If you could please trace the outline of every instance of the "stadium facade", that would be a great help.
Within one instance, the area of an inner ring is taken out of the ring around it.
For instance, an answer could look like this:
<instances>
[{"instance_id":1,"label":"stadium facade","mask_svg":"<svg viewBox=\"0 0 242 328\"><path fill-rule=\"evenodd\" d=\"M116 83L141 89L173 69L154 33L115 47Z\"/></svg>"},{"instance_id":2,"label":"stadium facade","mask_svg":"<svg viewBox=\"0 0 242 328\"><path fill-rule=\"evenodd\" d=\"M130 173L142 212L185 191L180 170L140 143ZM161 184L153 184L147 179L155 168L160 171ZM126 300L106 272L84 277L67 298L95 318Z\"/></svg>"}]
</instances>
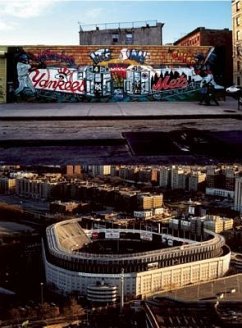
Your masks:
<instances>
[{"instance_id":1,"label":"stadium facade","mask_svg":"<svg viewBox=\"0 0 242 328\"><path fill-rule=\"evenodd\" d=\"M224 276L229 268L231 253L222 236L206 230L204 231L203 242L190 239L177 237L171 235L158 232L130 229L104 229L84 230L81 226L81 218L56 223L48 227L43 242L43 254L46 278L46 283L55 287L60 293L67 295L74 292L87 298L90 293L93 301L102 299L102 290L105 294L104 298L107 302L107 292L111 297L111 301L117 301L115 295L123 294L125 298L130 299L152 295L159 291L173 289L190 284L204 282ZM108 292L107 286L111 287Z\"/></svg>"}]
</instances>

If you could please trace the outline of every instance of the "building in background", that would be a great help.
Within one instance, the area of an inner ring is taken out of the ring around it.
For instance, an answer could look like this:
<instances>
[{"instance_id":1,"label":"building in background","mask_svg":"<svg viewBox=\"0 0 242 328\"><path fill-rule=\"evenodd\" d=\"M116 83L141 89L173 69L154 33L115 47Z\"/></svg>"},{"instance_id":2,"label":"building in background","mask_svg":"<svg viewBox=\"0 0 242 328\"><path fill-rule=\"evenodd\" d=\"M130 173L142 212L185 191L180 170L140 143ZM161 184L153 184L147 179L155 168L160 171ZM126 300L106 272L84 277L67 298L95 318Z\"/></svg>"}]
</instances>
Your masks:
<instances>
[{"instance_id":1,"label":"building in background","mask_svg":"<svg viewBox=\"0 0 242 328\"><path fill-rule=\"evenodd\" d=\"M79 165L67 165L66 168L66 175L68 176L77 175L81 175L82 171L81 173L81 166Z\"/></svg>"},{"instance_id":2,"label":"building in background","mask_svg":"<svg viewBox=\"0 0 242 328\"><path fill-rule=\"evenodd\" d=\"M172 166L171 169L171 189L185 189L186 187L186 182L187 172L185 168L183 167Z\"/></svg>"},{"instance_id":3,"label":"building in background","mask_svg":"<svg viewBox=\"0 0 242 328\"><path fill-rule=\"evenodd\" d=\"M207 215L205 220L204 223L204 228L214 232L216 233L220 233L225 231L227 230L231 230L233 227L233 219L229 218L227 218L211 215Z\"/></svg>"},{"instance_id":4,"label":"building in background","mask_svg":"<svg viewBox=\"0 0 242 328\"><path fill-rule=\"evenodd\" d=\"M18 196L27 198L32 199L39 199L48 200L55 187L58 185L58 179L53 179L46 177L42 178L38 177L39 178L34 178L30 179L26 178L22 178L16 179L16 193Z\"/></svg>"},{"instance_id":5,"label":"building in background","mask_svg":"<svg viewBox=\"0 0 242 328\"><path fill-rule=\"evenodd\" d=\"M240 212L241 215L242 213L242 177L237 177L235 180L235 188L234 205L234 209Z\"/></svg>"},{"instance_id":6,"label":"building in background","mask_svg":"<svg viewBox=\"0 0 242 328\"><path fill-rule=\"evenodd\" d=\"M171 168L166 166L162 166L160 169L159 176L159 186L163 188L168 188L168 186L170 186L171 173L170 175Z\"/></svg>"},{"instance_id":7,"label":"building in background","mask_svg":"<svg viewBox=\"0 0 242 328\"><path fill-rule=\"evenodd\" d=\"M85 25L80 25L79 38L79 44L82 45L143 45L162 45L162 29L164 24L160 23L155 20L150 21L139 21L135 22L115 23L109 23Z\"/></svg>"},{"instance_id":8,"label":"building in background","mask_svg":"<svg viewBox=\"0 0 242 328\"><path fill-rule=\"evenodd\" d=\"M206 175L206 173L198 171L192 171L192 172L188 174L188 191L198 191L203 182L204 183L205 183Z\"/></svg>"},{"instance_id":9,"label":"building in background","mask_svg":"<svg viewBox=\"0 0 242 328\"><path fill-rule=\"evenodd\" d=\"M14 178L5 177L1 177L0 180L0 194L14 194L16 191L16 179Z\"/></svg>"},{"instance_id":10,"label":"building in background","mask_svg":"<svg viewBox=\"0 0 242 328\"><path fill-rule=\"evenodd\" d=\"M236 167L219 167L211 166L207 168L206 187L206 194L208 195L219 196L233 199L234 197L235 183L235 179L239 172Z\"/></svg>"},{"instance_id":11,"label":"building in background","mask_svg":"<svg viewBox=\"0 0 242 328\"><path fill-rule=\"evenodd\" d=\"M242 14L241 1L239 0L232 0L232 24L233 46L233 80L234 84L241 86L242 86Z\"/></svg>"},{"instance_id":12,"label":"building in background","mask_svg":"<svg viewBox=\"0 0 242 328\"><path fill-rule=\"evenodd\" d=\"M137 209L142 210L149 210L157 208L161 208L163 205L163 194L156 195L148 193L141 193L137 195Z\"/></svg>"},{"instance_id":13,"label":"building in background","mask_svg":"<svg viewBox=\"0 0 242 328\"><path fill-rule=\"evenodd\" d=\"M91 173L91 176L95 177L96 176L106 176L111 174L111 166L109 165L91 165L88 167L88 171L90 175Z\"/></svg>"},{"instance_id":14,"label":"building in background","mask_svg":"<svg viewBox=\"0 0 242 328\"><path fill-rule=\"evenodd\" d=\"M7 100L7 60L6 55L7 51L7 47L0 46L0 103L5 103Z\"/></svg>"},{"instance_id":15,"label":"building in background","mask_svg":"<svg viewBox=\"0 0 242 328\"><path fill-rule=\"evenodd\" d=\"M191 47L198 46L210 46L214 47L214 52L207 60L207 64L209 64L212 68L215 80L218 83L225 86L230 86L233 80L232 71L233 64L232 57L232 31L226 28L224 29L208 29L204 27L198 27L192 31L174 42L174 45L179 46L187 46ZM222 69L222 74L220 73Z\"/></svg>"}]
</instances>

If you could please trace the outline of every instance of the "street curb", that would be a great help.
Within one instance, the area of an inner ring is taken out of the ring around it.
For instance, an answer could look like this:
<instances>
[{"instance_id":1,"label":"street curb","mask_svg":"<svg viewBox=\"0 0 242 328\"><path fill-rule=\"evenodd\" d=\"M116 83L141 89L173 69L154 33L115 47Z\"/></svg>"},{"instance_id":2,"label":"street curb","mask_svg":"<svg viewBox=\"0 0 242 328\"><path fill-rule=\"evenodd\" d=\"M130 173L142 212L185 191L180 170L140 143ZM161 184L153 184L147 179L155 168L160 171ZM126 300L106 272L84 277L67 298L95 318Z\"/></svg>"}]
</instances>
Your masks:
<instances>
[{"instance_id":1,"label":"street curb","mask_svg":"<svg viewBox=\"0 0 242 328\"><path fill-rule=\"evenodd\" d=\"M242 113L233 114L229 114L223 113L225 114L197 114L179 115L175 114L163 115L149 115L147 116L143 115L123 116L118 115L116 116L100 116L102 115L94 116L4 116L0 117L0 121L73 121L71 120L80 121L102 121L125 120L170 120L174 119L178 120L191 119L222 119L226 118L233 119L242 119Z\"/></svg>"}]
</instances>

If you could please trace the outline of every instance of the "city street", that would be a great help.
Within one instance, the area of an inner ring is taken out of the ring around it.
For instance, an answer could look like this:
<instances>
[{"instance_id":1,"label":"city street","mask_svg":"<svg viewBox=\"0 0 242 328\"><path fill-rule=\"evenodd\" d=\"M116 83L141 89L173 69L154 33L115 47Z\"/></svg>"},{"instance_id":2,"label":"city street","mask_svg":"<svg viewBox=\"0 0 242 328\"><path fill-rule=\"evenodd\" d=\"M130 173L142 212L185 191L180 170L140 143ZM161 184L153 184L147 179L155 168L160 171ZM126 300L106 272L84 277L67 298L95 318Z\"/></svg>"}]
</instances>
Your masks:
<instances>
[{"instance_id":1,"label":"city street","mask_svg":"<svg viewBox=\"0 0 242 328\"><path fill-rule=\"evenodd\" d=\"M166 103L96 104L6 104L0 106L0 163L5 164L19 163L28 165L37 164L105 164L132 164L141 163L145 164L194 163L205 163L224 161L232 162L242 160L239 150L242 146L242 126L241 122L242 112L237 110L237 101L229 98L225 102L221 101L220 106L200 106L196 103ZM183 131L187 133L184 137Z\"/></svg>"}]
</instances>

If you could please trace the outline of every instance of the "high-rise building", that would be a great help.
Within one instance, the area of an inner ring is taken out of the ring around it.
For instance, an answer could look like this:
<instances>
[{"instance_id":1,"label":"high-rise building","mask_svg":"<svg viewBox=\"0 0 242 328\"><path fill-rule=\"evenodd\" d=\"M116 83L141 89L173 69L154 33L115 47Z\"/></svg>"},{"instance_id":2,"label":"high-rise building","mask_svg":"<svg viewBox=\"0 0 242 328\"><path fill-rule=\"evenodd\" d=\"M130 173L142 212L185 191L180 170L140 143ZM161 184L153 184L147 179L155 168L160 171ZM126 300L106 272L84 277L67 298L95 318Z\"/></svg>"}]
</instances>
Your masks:
<instances>
[{"instance_id":1,"label":"high-rise building","mask_svg":"<svg viewBox=\"0 0 242 328\"><path fill-rule=\"evenodd\" d=\"M235 187L234 204L234 209L242 214L242 177L236 177L235 182Z\"/></svg>"},{"instance_id":2,"label":"high-rise building","mask_svg":"<svg viewBox=\"0 0 242 328\"><path fill-rule=\"evenodd\" d=\"M159 186L165 188L169 187L170 185L170 171L171 171L170 167L168 167L164 166L160 168L159 177Z\"/></svg>"},{"instance_id":3,"label":"high-rise building","mask_svg":"<svg viewBox=\"0 0 242 328\"><path fill-rule=\"evenodd\" d=\"M235 182L235 178L238 173L238 171L236 167L229 166L219 167L212 166L207 168L206 185L206 194L211 195L225 197L234 198Z\"/></svg>"},{"instance_id":4,"label":"high-rise building","mask_svg":"<svg viewBox=\"0 0 242 328\"><path fill-rule=\"evenodd\" d=\"M101 176L110 175L111 171L111 166L109 165L93 165L89 166L89 171L93 177L97 176Z\"/></svg>"},{"instance_id":5,"label":"high-rise building","mask_svg":"<svg viewBox=\"0 0 242 328\"><path fill-rule=\"evenodd\" d=\"M193 171L195 172L191 172L188 176L188 190L191 191L198 191L200 186L202 182L204 182L206 178L206 174L199 171Z\"/></svg>"},{"instance_id":6,"label":"high-rise building","mask_svg":"<svg viewBox=\"0 0 242 328\"><path fill-rule=\"evenodd\" d=\"M225 181L225 189L228 190L234 191L235 183L235 178L236 174L233 168L232 167L228 167L224 169Z\"/></svg>"},{"instance_id":7,"label":"high-rise building","mask_svg":"<svg viewBox=\"0 0 242 328\"><path fill-rule=\"evenodd\" d=\"M186 187L186 180L187 172L182 167L172 166L171 171L171 189L185 189Z\"/></svg>"},{"instance_id":8,"label":"high-rise building","mask_svg":"<svg viewBox=\"0 0 242 328\"><path fill-rule=\"evenodd\" d=\"M232 25L233 53L233 80L234 84L241 86L242 86L242 10L241 5L242 7L242 2L239 0L232 0Z\"/></svg>"}]
</instances>

